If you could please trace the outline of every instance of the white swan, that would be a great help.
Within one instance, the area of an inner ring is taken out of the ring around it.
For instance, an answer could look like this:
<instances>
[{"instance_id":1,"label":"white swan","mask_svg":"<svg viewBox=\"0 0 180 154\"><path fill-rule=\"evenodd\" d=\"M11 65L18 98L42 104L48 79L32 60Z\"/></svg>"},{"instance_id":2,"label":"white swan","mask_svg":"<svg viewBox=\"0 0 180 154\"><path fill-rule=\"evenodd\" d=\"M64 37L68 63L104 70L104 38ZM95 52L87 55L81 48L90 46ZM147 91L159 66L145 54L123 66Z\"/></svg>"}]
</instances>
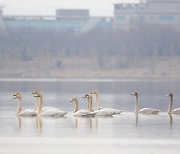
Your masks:
<instances>
[{"instance_id":1,"label":"white swan","mask_svg":"<svg viewBox=\"0 0 180 154\"><path fill-rule=\"evenodd\" d=\"M173 110L172 108L173 100L173 94L171 93L167 93L169 94L165 95L170 97L170 101L168 110L168 114L176 114L180 115L180 108L177 108Z\"/></svg>"},{"instance_id":2,"label":"white swan","mask_svg":"<svg viewBox=\"0 0 180 154\"><path fill-rule=\"evenodd\" d=\"M39 97L40 98L40 102L38 114L42 116L64 116L64 115L68 113L65 111L61 111L55 108L53 108L46 110L42 111L43 99L43 98L42 94L38 93L40 94L35 94L34 97Z\"/></svg>"},{"instance_id":3,"label":"white swan","mask_svg":"<svg viewBox=\"0 0 180 154\"><path fill-rule=\"evenodd\" d=\"M82 98L87 98L88 100L88 110L96 114L94 115L97 116L111 116L115 114L113 110L112 112L112 109L108 108L103 108L99 110L94 111L92 108L92 95L88 94L87 94Z\"/></svg>"},{"instance_id":4,"label":"white swan","mask_svg":"<svg viewBox=\"0 0 180 154\"><path fill-rule=\"evenodd\" d=\"M78 110L78 102L77 98L73 97L70 101L71 102L75 102L75 106L73 116L94 116L95 113L91 112L87 110Z\"/></svg>"},{"instance_id":5,"label":"white swan","mask_svg":"<svg viewBox=\"0 0 180 154\"><path fill-rule=\"evenodd\" d=\"M21 94L18 92L13 95L13 99L18 99L19 100L18 107L16 113L17 116L33 116L37 115L37 111L36 111L32 109L28 109L21 111L22 109L22 101Z\"/></svg>"},{"instance_id":6,"label":"white swan","mask_svg":"<svg viewBox=\"0 0 180 154\"><path fill-rule=\"evenodd\" d=\"M38 97L36 97L36 100L35 111L38 110L39 110L39 104L40 106L38 99ZM46 110L53 109L57 109L53 107L42 107L42 112L44 112ZM40 94L40 92L38 91L34 91L31 93L35 95L36 94Z\"/></svg>"},{"instance_id":7,"label":"white swan","mask_svg":"<svg viewBox=\"0 0 180 154\"><path fill-rule=\"evenodd\" d=\"M85 99L87 98L88 100L88 105L87 110L91 112L95 111L94 110L92 107L92 96L89 94L85 94L85 96L81 97Z\"/></svg>"},{"instance_id":8,"label":"white swan","mask_svg":"<svg viewBox=\"0 0 180 154\"><path fill-rule=\"evenodd\" d=\"M156 109L150 108L144 108L140 110L138 110L138 93L136 92L132 93L131 94L131 95L136 96L135 107L135 111L134 111L137 115L137 113L144 114L157 114L161 111Z\"/></svg>"},{"instance_id":9,"label":"white swan","mask_svg":"<svg viewBox=\"0 0 180 154\"><path fill-rule=\"evenodd\" d=\"M108 112L106 111L110 112L114 112L114 114L119 114L123 112L123 111L111 108L101 108L103 107L100 108L98 107L99 103L99 98L98 91L97 90L93 90L89 93L91 94L95 94L96 96L95 110L96 111L104 109L104 111Z\"/></svg>"}]
</instances>

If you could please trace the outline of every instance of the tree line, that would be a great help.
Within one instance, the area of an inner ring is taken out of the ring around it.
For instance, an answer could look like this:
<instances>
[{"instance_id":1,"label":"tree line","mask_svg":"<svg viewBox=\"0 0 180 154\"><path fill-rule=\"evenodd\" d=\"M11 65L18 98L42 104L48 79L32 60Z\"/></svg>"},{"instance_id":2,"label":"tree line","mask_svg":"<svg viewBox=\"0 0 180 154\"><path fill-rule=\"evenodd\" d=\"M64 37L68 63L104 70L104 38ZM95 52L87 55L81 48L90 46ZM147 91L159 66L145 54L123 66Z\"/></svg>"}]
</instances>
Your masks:
<instances>
[{"instance_id":1,"label":"tree line","mask_svg":"<svg viewBox=\"0 0 180 154\"><path fill-rule=\"evenodd\" d=\"M178 29L171 26L153 25L144 25L124 31L120 30L105 30L95 29L91 31L83 33L78 33L67 31L46 31L34 29L26 27L22 28L11 29L5 28L7 29L0 30L0 57L5 58L9 56L14 56L14 58L25 61L32 60L34 56L59 56L57 55L66 56L96 56L101 58L101 59L110 57L115 56L115 57L120 56L130 57L143 56L173 56L180 55L180 32Z\"/></svg>"}]
</instances>

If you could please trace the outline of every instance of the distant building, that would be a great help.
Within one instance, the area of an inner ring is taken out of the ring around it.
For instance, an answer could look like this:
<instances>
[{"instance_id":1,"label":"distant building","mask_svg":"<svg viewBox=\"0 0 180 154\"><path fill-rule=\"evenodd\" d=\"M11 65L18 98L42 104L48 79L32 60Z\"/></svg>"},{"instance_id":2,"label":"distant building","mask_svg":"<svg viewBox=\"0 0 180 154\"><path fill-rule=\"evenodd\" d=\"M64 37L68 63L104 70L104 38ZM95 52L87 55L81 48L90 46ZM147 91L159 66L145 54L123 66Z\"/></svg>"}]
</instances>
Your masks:
<instances>
[{"instance_id":1,"label":"distant building","mask_svg":"<svg viewBox=\"0 0 180 154\"><path fill-rule=\"evenodd\" d=\"M118 3L114 4L114 28L121 28L123 29L132 28L141 24L154 24L167 25L171 25L176 27L180 27L180 0L144 0L139 2L141 3L130 3L132 4Z\"/></svg>"},{"instance_id":2,"label":"distant building","mask_svg":"<svg viewBox=\"0 0 180 154\"><path fill-rule=\"evenodd\" d=\"M57 20L66 19L82 19L82 20L90 18L89 17L89 10L85 9L57 9L56 12L56 18Z\"/></svg>"},{"instance_id":3,"label":"distant building","mask_svg":"<svg viewBox=\"0 0 180 154\"><path fill-rule=\"evenodd\" d=\"M46 31L66 31L79 32L83 32L90 31L90 30L98 28L103 29L108 29L113 27L112 20L112 18L100 17L90 17L89 14L89 10L85 9L59 9L57 10L56 11L56 16L18 16L10 15L12 16L7 15L3 15L3 20L6 27L7 28L11 29L20 28L31 28Z\"/></svg>"},{"instance_id":4,"label":"distant building","mask_svg":"<svg viewBox=\"0 0 180 154\"><path fill-rule=\"evenodd\" d=\"M93 29L109 30L113 29L120 29L124 30L136 27L147 24L150 25L152 24L157 25L170 25L176 27L180 29L180 0L139 0L139 3L114 3L114 17L91 17L88 9L56 9L56 16L28 16L2 15L2 9L0 9L0 27L4 26L8 29L22 28L26 28L26 27L44 31L70 31L80 33L89 31Z\"/></svg>"}]
</instances>

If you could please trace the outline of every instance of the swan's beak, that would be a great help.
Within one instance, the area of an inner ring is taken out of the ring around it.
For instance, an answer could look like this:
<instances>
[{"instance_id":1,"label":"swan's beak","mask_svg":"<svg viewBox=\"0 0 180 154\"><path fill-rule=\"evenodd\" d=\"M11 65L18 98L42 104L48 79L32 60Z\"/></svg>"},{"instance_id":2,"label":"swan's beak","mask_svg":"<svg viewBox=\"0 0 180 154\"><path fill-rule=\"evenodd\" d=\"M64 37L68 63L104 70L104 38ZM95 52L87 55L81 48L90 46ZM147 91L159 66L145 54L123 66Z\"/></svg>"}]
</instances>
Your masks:
<instances>
[{"instance_id":1,"label":"swan's beak","mask_svg":"<svg viewBox=\"0 0 180 154\"><path fill-rule=\"evenodd\" d=\"M88 98L88 94L86 94L81 98L85 98L83 99Z\"/></svg>"},{"instance_id":2,"label":"swan's beak","mask_svg":"<svg viewBox=\"0 0 180 154\"><path fill-rule=\"evenodd\" d=\"M13 99L16 99L17 98L15 93L13 96Z\"/></svg>"},{"instance_id":3,"label":"swan's beak","mask_svg":"<svg viewBox=\"0 0 180 154\"><path fill-rule=\"evenodd\" d=\"M171 95L167 94L166 97L170 96Z\"/></svg>"},{"instance_id":4,"label":"swan's beak","mask_svg":"<svg viewBox=\"0 0 180 154\"><path fill-rule=\"evenodd\" d=\"M131 93L131 95L134 95L134 93Z\"/></svg>"},{"instance_id":5,"label":"swan's beak","mask_svg":"<svg viewBox=\"0 0 180 154\"><path fill-rule=\"evenodd\" d=\"M68 101L71 102L73 102L73 100Z\"/></svg>"},{"instance_id":6,"label":"swan's beak","mask_svg":"<svg viewBox=\"0 0 180 154\"><path fill-rule=\"evenodd\" d=\"M34 97L41 97L37 94L35 94Z\"/></svg>"}]
</instances>

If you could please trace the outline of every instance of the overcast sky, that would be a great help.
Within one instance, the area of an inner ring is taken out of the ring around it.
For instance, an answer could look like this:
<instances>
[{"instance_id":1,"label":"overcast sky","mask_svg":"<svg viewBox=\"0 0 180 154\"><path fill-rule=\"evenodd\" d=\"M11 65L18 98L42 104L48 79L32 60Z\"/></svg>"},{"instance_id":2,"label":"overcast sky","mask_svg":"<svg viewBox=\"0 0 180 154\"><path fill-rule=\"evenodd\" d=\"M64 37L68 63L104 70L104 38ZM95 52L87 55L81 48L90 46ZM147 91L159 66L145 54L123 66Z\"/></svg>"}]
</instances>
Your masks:
<instances>
[{"instance_id":1,"label":"overcast sky","mask_svg":"<svg viewBox=\"0 0 180 154\"><path fill-rule=\"evenodd\" d=\"M68 8L79 9L81 8L86 9L90 9L90 14L93 16L112 16L113 14L113 3L114 3L118 1L128 2L126 1L132 2L136 2L139 0L0 0L0 5L4 5L3 14L7 15L11 14L9 15L55 15L55 10L61 8Z\"/></svg>"}]
</instances>

